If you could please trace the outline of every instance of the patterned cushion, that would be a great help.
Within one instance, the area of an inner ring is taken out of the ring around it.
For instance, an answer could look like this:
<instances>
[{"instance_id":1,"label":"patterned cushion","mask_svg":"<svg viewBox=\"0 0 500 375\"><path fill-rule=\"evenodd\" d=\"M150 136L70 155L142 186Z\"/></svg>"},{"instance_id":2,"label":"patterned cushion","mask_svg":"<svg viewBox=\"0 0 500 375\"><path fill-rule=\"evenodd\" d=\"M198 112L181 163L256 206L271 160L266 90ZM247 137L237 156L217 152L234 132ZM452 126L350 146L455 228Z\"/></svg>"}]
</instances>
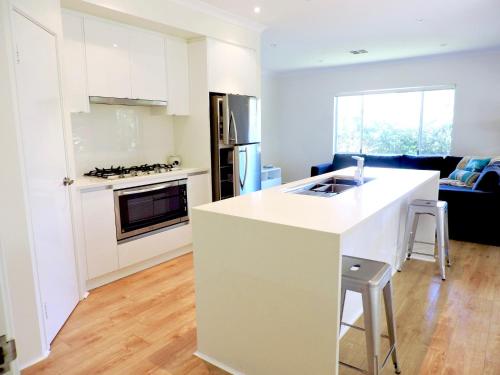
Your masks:
<instances>
[{"instance_id":1,"label":"patterned cushion","mask_svg":"<svg viewBox=\"0 0 500 375\"><path fill-rule=\"evenodd\" d=\"M446 185L463 187L467 187L467 185L463 182L461 181L448 178L441 178L439 182L441 186L442 185Z\"/></svg>"},{"instance_id":2,"label":"patterned cushion","mask_svg":"<svg viewBox=\"0 0 500 375\"><path fill-rule=\"evenodd\" d=\"M474 172L480 172L490 163L491 159L492 158L481 158L483 159L475 158L471 158L467 163L467 164L464 169L467 171Z\"/></svg>"},{"instance_id":3,"label":"patterned cushion","mask_svg":"<svg viewBox=\"0 0 500 375\"><path fill-rule=\"evenodd\" d=\"M448 179L451 180L456 180L462 183L466 186L472 187L480 175L480 173L478 172L474 172L463 169L457 169L451 173Z\"/></svg>"},{"instance_id":4,"label":"patterned cushion","mask_svg":"<svg viewBox=\"0 0 500 375\"><path fill-rule=\"evenodd\" d=\"M470 159L472 159L472 157L466 156L467 157L463 157L459 162L456 167L456 169L463 170L464 170Z\"/></svg>"},{"instance_id":5,"label":"patterned cushion","mask_svg":"<svg viewBox=\"0 0 500 375\"><path fill-rule=\"evenodd\" d=\"M491 162L491 158L480 157L466 156L460 160L455 170L450 174L448 178L441 181L442 184L447 184L451 185L472 187L480 175L480 172Z\"/></svg>"}]
</instances>

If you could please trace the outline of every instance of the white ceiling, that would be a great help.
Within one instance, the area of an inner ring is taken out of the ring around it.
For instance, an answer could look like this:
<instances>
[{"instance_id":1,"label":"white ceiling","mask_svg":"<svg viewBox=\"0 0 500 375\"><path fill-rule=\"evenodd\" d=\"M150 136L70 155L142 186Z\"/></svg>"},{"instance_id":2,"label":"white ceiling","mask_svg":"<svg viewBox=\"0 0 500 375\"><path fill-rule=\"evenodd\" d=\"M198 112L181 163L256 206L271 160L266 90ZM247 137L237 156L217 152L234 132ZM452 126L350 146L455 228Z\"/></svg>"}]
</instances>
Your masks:
<instances>
[{"instance_id":1,"label":"white ceiling","mask_svg":"<svg viewBox=\"0 0 500 375\"><path fill-rule=\"evenodd\" d=\"M331 66L396 59L495 47L500 45L500 0L233 0L202 0L210 5L237 16L266 26L262 36L262 50L263 68L269 70L286 70L325 66ZM364 49L370 53L352 56L348 51ZM254 14L254 6L259 6L261 10L260 14Z\"/></svg>"}]
</instances>

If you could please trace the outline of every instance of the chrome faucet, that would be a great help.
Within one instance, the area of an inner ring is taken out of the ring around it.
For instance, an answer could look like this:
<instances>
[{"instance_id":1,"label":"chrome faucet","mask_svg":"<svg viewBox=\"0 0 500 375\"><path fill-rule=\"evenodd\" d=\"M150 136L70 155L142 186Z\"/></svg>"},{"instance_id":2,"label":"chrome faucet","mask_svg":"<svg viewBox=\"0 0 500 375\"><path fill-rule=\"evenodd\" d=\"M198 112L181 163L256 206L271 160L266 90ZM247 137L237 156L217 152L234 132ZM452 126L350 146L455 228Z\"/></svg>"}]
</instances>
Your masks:
<instances>
[{"instance_id":1,"label":"chrome faucet","mask_svg":"<svg viewBox=\"0 0 500 375\"><path fill-rule=\"evenodd\" d=\"M357 156L353 156L351 157L357 161L357 169L356 169L354 178L357 182L358 185L360 185L364 184L364 163L365 159L362 157Z\"/></svg>"}]
</instances>

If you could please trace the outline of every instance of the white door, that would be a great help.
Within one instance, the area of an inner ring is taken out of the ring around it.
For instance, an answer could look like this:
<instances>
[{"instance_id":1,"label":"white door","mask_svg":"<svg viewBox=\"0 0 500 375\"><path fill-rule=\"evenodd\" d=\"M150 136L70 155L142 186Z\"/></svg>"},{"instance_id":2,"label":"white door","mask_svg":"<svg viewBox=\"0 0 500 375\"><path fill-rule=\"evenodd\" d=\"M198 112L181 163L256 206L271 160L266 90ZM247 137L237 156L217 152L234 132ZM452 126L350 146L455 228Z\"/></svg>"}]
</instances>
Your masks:
<instances>
[{"instance_id":1,"label":"white door","mask_svg":"<svg viewBox=\"0 0 500 375\"><path fill-rule=\"evenodd\" d=\"M13 12L13 24L16 47L16 80L23 151L33 238L41 297L44 310L47 342L51 342L78 302L78 293L68 188L63 185L63 179L67 174L67 169L63 130L63 117L56 41L55 36L16 12Z\"/></svg>"}]
</instances>

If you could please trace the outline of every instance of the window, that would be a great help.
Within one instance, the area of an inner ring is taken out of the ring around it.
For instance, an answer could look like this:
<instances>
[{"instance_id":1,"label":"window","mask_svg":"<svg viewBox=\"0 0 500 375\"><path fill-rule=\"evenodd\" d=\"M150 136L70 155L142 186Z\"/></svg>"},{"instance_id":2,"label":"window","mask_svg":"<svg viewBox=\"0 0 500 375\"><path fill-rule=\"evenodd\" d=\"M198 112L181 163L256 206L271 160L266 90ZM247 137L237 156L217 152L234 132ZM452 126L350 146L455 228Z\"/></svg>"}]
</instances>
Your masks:
<instances>
[{"instance_id":1,"label":"window","mask_svg":"<svg viewBox=\"0 0 500 375\"><path fill-rule=\"evenodd\" d=\"M335 98L335 126L334 152L377 154L408 154L445 155L450 153L454 108L454 98L455 90L450 88L442 89L401 90L388 92L340 96Z\"/></svg>"}]
</instances>

